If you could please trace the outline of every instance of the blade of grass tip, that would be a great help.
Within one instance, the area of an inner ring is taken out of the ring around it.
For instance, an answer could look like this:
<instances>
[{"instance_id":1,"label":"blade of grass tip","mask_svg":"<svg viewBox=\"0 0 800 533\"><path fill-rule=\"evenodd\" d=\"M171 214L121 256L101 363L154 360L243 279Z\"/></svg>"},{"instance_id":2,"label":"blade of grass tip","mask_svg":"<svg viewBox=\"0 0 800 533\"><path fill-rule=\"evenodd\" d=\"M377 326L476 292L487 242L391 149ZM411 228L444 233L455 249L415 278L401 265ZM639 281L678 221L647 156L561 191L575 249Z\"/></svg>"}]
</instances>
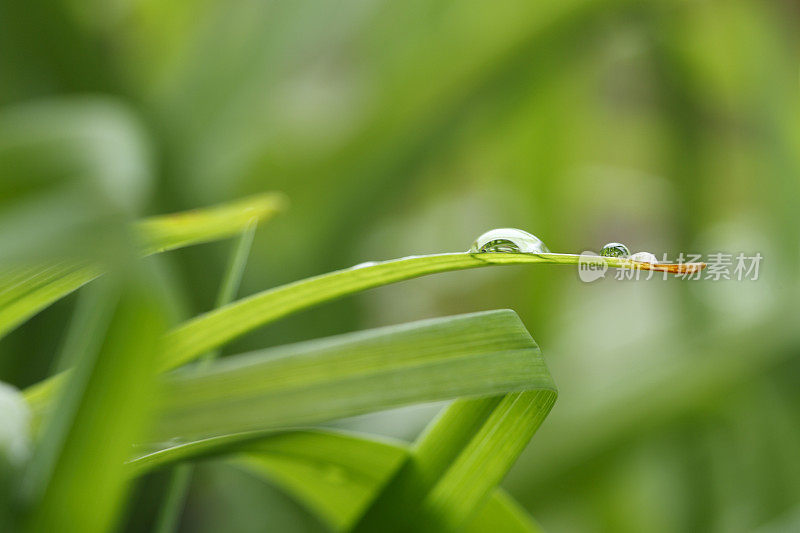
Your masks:
<instances>
[{"instance_id":1,"label":"blade of grass tip","mask_svg":"<svg viewBox=\"0 0 800 533\"><path fill-rule=\"evenodd\" d=\"M417 441L407 462L354 527L354 531L385 531L388 523L396 530L435 531L463 531L473 513L485 503L534 434L554 404L557 394L553 386L549 389L532 390L488 398L456 400L435 419Z\"/></svg>"},{"instance_id":2,"label":"blade of grass tip","mask_svg":"<svg viewBox=\"0 0 800 533\"><path fill-rule=\"evenodd\" d=\"M355 532L384 531L389 523L399 531L461 531L468 523L472 513L481 507L497 486L551 409L556 397L555 391L538 390L491 398L456 400L419 440L406 464L386 487L354 528Z\"/></svg>"},{"instance_id":3,"label":"blade of grass tip","mask_svg":"<svg viewBox=\"0 0 800 533\"><path fill-rule=\"evenodd\" d=\"M204 437L242 431L265 429L281 430L410 404L465 397L496 396L523 390L554 389L552 378L517 315L509 309L434 319L347 334L244 354L213 363L208 369L186 369L163 376L158 421L153 427L149 442L162 442L169 439Z\"/></svg>"},{"instance_id":4,"label":"blade of grass tip","mask_svg":"<svg viewBox=\"0 0 800 533\"><path fill-rule=\"evenodd\" d=\"M215 206L152 217L136 223L135 228L141 239L142 252L146 255L167 251L193 244L212 241L243 233L255 221L263 221L284 210L288 202L284 194L272 192L253 196Z\"/></svg>"},{"instance_id":5,"label":"blade of grass tip","mask_svg":"<svg viewBox=\"0 0 800 533\"><path fill-rule=\"evenodd\" d=\"M139 242L139 253L145 256L224 238L241 233L254 219L263 221L280 212L287 202L281 193L266 193L219 205L183 212L151 217L133 224L133 230ZM103 269L96 265L78 261L64 261L15 269L0 277L0 338L46 307L103 274Z\"/></svg>"},{"instance_id":6,"label":"blade of grass tip","mask_svg":"<svg viewBox=\"0 0 800 533\"><path fill-rule=\"evenodd\" d=\"M192 464L186 463L173 468L168 485L166 496L159 511L155 529L156 533L170 533L177 530L182 512L184 508L194 468ZM235 241L217 297L215 306L220 307L230 303L235 297L240 287L257 226L257 219L253 219ZM217 349L206 354L203 358L203 363L207 363L217 358L221 352Z\"/></svg>"}]
</instances>

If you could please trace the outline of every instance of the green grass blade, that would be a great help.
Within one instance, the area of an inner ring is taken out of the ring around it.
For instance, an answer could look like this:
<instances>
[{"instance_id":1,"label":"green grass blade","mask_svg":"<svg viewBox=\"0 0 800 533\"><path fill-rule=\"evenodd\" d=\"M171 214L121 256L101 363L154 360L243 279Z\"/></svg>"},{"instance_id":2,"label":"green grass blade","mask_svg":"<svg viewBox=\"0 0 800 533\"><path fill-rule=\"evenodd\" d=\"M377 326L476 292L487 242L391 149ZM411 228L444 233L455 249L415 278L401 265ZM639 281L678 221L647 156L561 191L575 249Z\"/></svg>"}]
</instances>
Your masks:
<instances>
[{"instance_id":1,"label":"green grass blade","mask_svg":"<svg viewBox=\"0 0 800 533\"><path fill-rule=\"evenodd\" d=\"M166 358L163 362L163 370L175 368L247 332L285 316L321 303L371 288L435 273L497 265L504 265L528 263L546 263L572 265L578 265L581 256L571 254L450 253L433 255L409 257L341 270L292 283L262 292L207 313L189 321L167 335L165 350ZM597 258L612 267L628 266L630 261L620 258Z\"/></svg>"},{"instance_id":2,"label":"green grass blade","mask_svg":"<svg viewBox=\"0 0 800 533\"><path fill-rule=\"evenodd\" d=\"M208 457L225 457L229 462L270 480L310 508L335 530L341 530L359 516L380 488L402 464L408 454L407 446L401 443L358 436L338 431L305 430L282 433L256 432L230 435L197 441L169 448L139 458L131 462L132 474L139 475L147 471L179 461L190 461Z\"/></svg>"},{"instance_id":3,"label":"green grass blade","mask_svg":"<svg viewBox=\"0 0 800 533\"><path fill-rule=\"evenodd\" d=\"M44 424L44 429L38 440L34 455L25 476L22 492L27 500L35 500L43 495L52 477L55 466L78 410L86 387L96 363L115 303L108 287L98 286L82 293L58 363L76 367L70 374L68 386L63 388L57 405Z\"/></svg>"},{"instance_id":4,"label":"green grass blade","mask_svg":"<svg viewBox=\"0 0 800 533\"><path fill-rule=\"evenodd\" d=\"M318 304L371 288L436 273L498 265L542 263L550 264L577 265L581 256L572 254L448 253L423 256L414 256L341 270L266 290L199 316L170 331L164 339L163 359L160 364L162 370L169 370L186 363L252 330L288 315ZM26 390L26 398L31 399L34 410L46 403L56 384L51 378ZM621 258L598 258L610 267L629 267L632 262Z\"/></svg>"},{"instance_id":5,"label":"green grass blade","mask_svg":"<svg viewBox=\"0 0 800 533\"><path fill-rule=\"evenodd\" d=\"M216 362L207 369L187 369L170 376L165 381L160 418L153 435L154 440L203 436L258 429L277 429L329 420L416 402L434 401L464 396L494 396L515 391L555 388L539 351L515 313L505 310L437 319L350 334L267 350Z\"/></svg>"},{"instance_id":6,"label":"green grass blade","mask_svg":"<svg viewBox=\"0 0 800 533\"><path fill-rule=\"evenodd\" d=\"M98 532L110 530L127 486L124 462L129 455L132 444L141 438L154 396L155 378L152 361L157 357L158 342L165 328L165 314L152 279L121 282L109 277L99 288L108 290L108 296L115 302L108 327L96 357L81 357L80 362L66 378L66 386L62 389L64 397L76 400L56 404L52 420L61 425L59 417L62 406L70 423L52 469L46 463L43 468L46 484L40 497L34 496L27 526L30 531Z\"/></svg>"},{"instance_id":7,"label":"green grass blade","mask_svg":"<svg viewBox=\"0 0 800 533\"><path fill-rule=\"evenodd\" d=\"M146 255L171 250L182 247L226 238L242 233L255 221L262 221L270 218L285 208L287 201L284 195L277 193L266 193L215 206L172 214L152 217L135 224L135 229L141 240L141 250Z\"/></svg>"},{"instance_id":8,"label":"green grass blade","mask_svg":"<svg viewBox=\"0 0 800 533\"><path fill-rule=\"evenodd\" d=\"M213 207L149 218L134 225L134 231L140 243L140 254L146 255L229 237L241 232L256 220L264 220L279 212L285 204L284 196L276 193L268 193ZM99 266L69 262L64 262L33 267L16 268L0 273L0 338L43 309L101 275L103 271Z\"/></svg>"},{"instance_id":9,"label":"green grass blade","mask_svg":"<svg viewBox=\"0 0 800 533\"><path fill-rule=\"evenodd\" d=\"M162 504L156 523L155 532L160 533L169 533L176 530L180 520L180 515L184 506L192 476L192 466L187 464L176 467L172 472L167 491L167 495ZM257 220L253 219L235 242L231 256L217 296L216 305L218 307L229 303L234 299L239 288L243 277L246 263L255 234ZM210 361L219 356L219 350L205 355L204 361Z\"/></svg>"},{"instance_id":10,"label":"green grass blade","mask_svg":"<svg viewBox=\"0 0 800 533\"><path fill-rule=\"evenodd\" d=\"M30 284L27 280L21 284L22 293L19 297L8 302L0 308L0 338L1 338L37 313L61 298L74 291L102 274L102 270L96 267L73 265L65 268L62 274L53 278L42 284L35 280L36 273L32 277Z\"/></svg>"},{"instance_id":11,"label":"green grass blade","mask_svg":"<svg viewBox=\"0 0 800 533\"><path fill-rule=\"evenodd\" d=\"M526 511L509 495L504 490L497 488L486 503L472 515L469 521L462 530L466 533L484 533L488 531L495 533L544 533L541 528Z\"/></svg>"},{"instance_id":12,"label":"green grass blade","mask_svg":"<svg viewBox=\"0 0 800 533\"><path fill-rule=\"evenodd\" d=\"M229 458L228 462L267 479L304 504L334 530L343 531L369 504L381 487L402 464L408 453L406 449L397 445L331 432L289 432L270 439L263 444L256 442Z\"/></svg>"},{"instance_id":13,"label":"green grass blade","mask_svg":"<svg viewBox=\"0 0 800 533\"><path fill-rule=\"evenodd\" d=\"M551 409L557 394L552 388L509 394L501 398L458 399L437 418L420 438L408 462L387 487L357 525L354 531L368 531L385 530L387 524L393 524L400 530L431 531L461 531L466 527L474 512L484 504L520 454Z\"/></svg>"},{"instance_id":14,"label":"green grass blade","mask_svg":"<svg viewBox=\"0 0 800 533\"><path fill-rule=\"evenodd\" d=\"M182 444L139 457L130 463L131 475L141 475L149 471L180 461L193 461L206 458L224 457L230 463L267 479L291 495L315 513L334 531L346 531L408 458L411 449L404 443L329 430L304 430L284 433L253 432L229 435ZM531 533L539 531L528 515L507 494L498 489L476 513L466 530L477 533L491 530L500 533Z\"/></svg>"}]
</instances>

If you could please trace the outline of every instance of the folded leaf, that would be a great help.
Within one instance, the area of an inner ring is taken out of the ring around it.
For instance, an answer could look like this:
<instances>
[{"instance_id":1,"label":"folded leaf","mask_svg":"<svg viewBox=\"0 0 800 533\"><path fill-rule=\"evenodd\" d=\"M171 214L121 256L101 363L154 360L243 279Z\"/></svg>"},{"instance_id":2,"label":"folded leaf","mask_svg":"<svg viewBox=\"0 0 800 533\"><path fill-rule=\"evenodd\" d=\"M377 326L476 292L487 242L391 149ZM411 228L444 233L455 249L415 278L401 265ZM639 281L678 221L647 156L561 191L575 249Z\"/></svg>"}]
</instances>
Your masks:
<instances>
[{"instance_id":1,"label":"folded leaf","mask_svg":"<svg viewBox=\"0 0 800 533\"><path fill-rule=\"evenodd\" d=\"M539 350L513 311L493 311L400 325L276 348L225 359L202 369L185 369L166 378L159 416L153 435L154 440L203 436L258 429L280 429L330 420L412 403L435 401L465 396L495 396L514 391L555 389Z\"/></svg>"},{"instance_id":2,"label":"folded leaf","mask_svg":"<svg viewBox=\"0 0 800 533\"><path fill-rule=\"evenodd\" d=\"M349 528L408 457L410 448L404 443L329 430L303 430L283 433L255 432L234 434L181 444L139 457L129 463L132 475L140 475L153 469L183 461L194 461L205 458L223 457L231 464L263 477L290 494L316 514L334 531L344 531ZM500 489L496 489L485 505L478 509L466 530L481 533L490 529L498 533L531 533L539 531L525 511Z\"/></svg>"}]
</instances>

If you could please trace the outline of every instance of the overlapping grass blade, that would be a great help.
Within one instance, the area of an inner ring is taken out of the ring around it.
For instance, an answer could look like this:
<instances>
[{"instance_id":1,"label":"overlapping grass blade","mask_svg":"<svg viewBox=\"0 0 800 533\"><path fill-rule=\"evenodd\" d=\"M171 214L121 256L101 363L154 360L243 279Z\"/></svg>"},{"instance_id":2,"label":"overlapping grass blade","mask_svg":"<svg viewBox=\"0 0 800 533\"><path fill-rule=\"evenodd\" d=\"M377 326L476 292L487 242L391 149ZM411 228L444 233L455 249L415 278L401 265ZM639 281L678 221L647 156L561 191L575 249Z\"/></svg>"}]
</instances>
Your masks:
<instances>
[{"instance_id":1,"label":"overlapping grass blade","mask_svg":"<svg viewBox=\"0 0 800 533\"><path fill-rule=\"evenodd\" d=\"M542 263L568 265L578 265L582 256L571 254L447 253L422 256L414 256L341 270L302 280L264 291L201 315L172 330L165 336L161 369L168 370L186 363L248 332L288 315L324 302L372 288L435 273L499 265ZM55 381L47 380L28 389L26 395L34 404L34 411L46 403L55 385ZM633 262L622 258L597 258L611 267L630 267Z\"/></svg>"},{"instance_id":2,"label":"overlapping grass blade","mask_svg":"<svg viewBox=\"0 0 800 533\"><path fill-rule=\"evenodd\" d=\"M215 435L255 429L279 430L411 403L474 396L486 397L456 402L428 435L442 434L422 443L357 526L364 531L385 526L385 519L372 522L373 510L399 502L415 511L417 518L405 516L395 523L446 529L466 528L474 509L506 509L501 504L487 504L498 483L550 409L556 392L536 345L511 311L501 311L411 324L263 351L222 361L205 370L187 369L167 377L159 422L151 438L157 440ZM580 257L561 254L461 254L414 257L336 272L270 290L201 316L167 335L165 369L188 360L262 324L311 305L363 289L431 273L499 264L534 263L576 264ZM508 524L520 522L506 517ZM476 479L472 471L482 472Z\"/></svg>"},{"instance_id":3,"label":"overlapping grass blade","mask_svg":"<svg viewBox=\"0 0 800 533\"><path fill-rule=\"evenodd\" d=\"M469 523L476 510L482 507L529 441L551 409L556 397L554 388L541 389L509 394L503 397L457 400L436 419L419 439L405 465L388 485L355 527L355 531L385 531L387 522L396 531L462 531Z\"/></svg>"},{"instance_id":4,"label":"overlapping grass blade","mask_svg":"<svg viewBox=\"0 0 800 533\"><path fill-rule=\"evenodd\" d=\"M227 462L263 477L280 487L314 512L334 531L346 531L408 458L410 451L408 446L399 442L328 430L302 430L283 433L256 432L227 435L175 446L138 458L130 463L132 475L137 475L179 461L193 461L205 458L225 457ZM466 531L478 533L490 530L500 533L531 533L539 530L525 512L502 490L496 489L485 505L478 509Z\"/></svg>"},{"instance_id":5,"label":"overlapping grass blade","mask_svg":"<svg viewBox=\"0 0 800 533\"><path fill-rule=\"evenodd\" d=\"M277 429L318 422L411 403L472 396L484 397L458 400L427 431L399 471L357 525L359 531L385 530L388 523L407 530L463 530L476 509L484 508L499 483L549 411L556 397L555 387L536 345L512 311L496 311L420 322L293 345L229 359L207 371L187 369L168 378L164 395L163 413L155 435L158 439L219 434L250 429ZM297 483L327 493L326 484L304 466L269 459L273 472L286 468L284 483ZM264 458L248 462L264 466Z\"/></svg>"},{"instance_id":6,"label":"overlapping grass blade","mask_svg":"<svg viewBox=\"0 0 800 533\"><path fill-rule=\"evenodd\" d=\"M186 498L193 473L193 467L188 463L175 468L171 474L166 495L158 514L155 529L156 533L170 533L176 530ZM230 303L235 297L239 289L256 229L256 221L252 220L247 227L235 241L229 260L217 297L216 303L217 307ZM205 355L205 362L211 361L219 355L220 349Z\"/></svg>"},{"instance_id":7,"label":"overlapping grass blade","mask_svg":"<svg viewBox=\"0 0 800 533\"><path fill-rule=\"evenodd\" d=\"M153 217L134 224L134 231L140 243L140 254L146 255L232 236L242 231L254 220L263 220L272 216L284 207L285 200L281 194L268 193L213 207L168 215ZM31 267L18 267L0 273L0 338L38 312L102 274L101 266L70 261Z\"/></svg>"},{"instance_id":8,"label":"overlapping grass blade","mask_svg":"<svg viewBox=\"0 0 800 533\"><path fill-rule=\"evenodd\" d=\"M154 440L214 435L257 429L277 429L320 422L411 403L450 399L463 396L495 396L522 390L555 389L537 347L514 312L503 310L422 321L281 347L218 361L206 369L188 369L169 376L165 381L160 418L153 435Z\"/></svg>"},{"instance_id":9,"label":"overlapping grass blade","mask_svg":"<svg viewBox=\"0 0 800 533\"><path fill-rule=\"evenodd\" d=\"M435 273L499 265L542 263L577 265L581 259L579 255L547 253L539 254L487 253L478 254L461 253L440 254L409 257L341 270L270 289L207 313L189 321L167 335L163 369L172 369L247 332L285 316L321 303L371 288ZM596 258L612 267L630 267L631 261L622 258Z\"/></svg>"}]
</instances>

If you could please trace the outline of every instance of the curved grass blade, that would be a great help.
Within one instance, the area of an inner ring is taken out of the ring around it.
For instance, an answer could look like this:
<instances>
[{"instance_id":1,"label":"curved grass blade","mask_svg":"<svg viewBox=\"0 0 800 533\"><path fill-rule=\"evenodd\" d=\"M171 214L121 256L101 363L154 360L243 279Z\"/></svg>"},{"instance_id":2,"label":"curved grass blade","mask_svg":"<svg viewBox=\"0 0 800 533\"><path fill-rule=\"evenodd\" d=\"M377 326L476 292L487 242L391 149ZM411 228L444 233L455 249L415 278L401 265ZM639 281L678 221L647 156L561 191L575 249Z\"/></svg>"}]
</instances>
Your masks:
<instances>
[{"instance_id":1,"label":"curved grass blade","mask_svg":"<svg viewBox=\"0 0 800 533\"><path fill-rule=\"evenodd\" d=\"M409 257L377 263L373 265L345 269L302 280L261 292L199 316L170 331L164 339L163 357L160 364L162 370L168 370L186 363L252 330L288 315L315 305L371 288L436 273L499 265L538 263L570 265L579 265L582 256L573 254L447 253ZM40 411L47 402L58 381L58 375L26 389L25 394L35 412ZM640 267L646 269L654 266L667 267L634 262L627 259L597 256L596 260L617 268ZM695 272L705 267L705 263L688 263L680 268Z\"/></svg>"},{"instance_id":2,"label":"curved grass blade","mask_svg":"<svg viewBox=\"0 0 800 533\"><path fill-rule=\"evenodd\" d=\"M230 463L267 479L294 497L314 512L334 531L346 531L408 458L411 449L404 443L330 430L303 430L283 433L262 432L240 433L185 443L139 457L129 463L131 474L136 476L179 461L194 461L207 458L223 457ZM477 511L466 531L478 533L492 530L501 533L531 533L539 531L525 511L502 490L496 489L485 505Z\"/></svg>"},{"instance_id":3,"label":"curved grass blade","mask_svg":"<svg viewBox=\"0 0 800 533\"><path fill-rule=\"evenodd\" d=\"M0 339L21 324L51 304L101 275L103 271L97 267L73 264L61 267L59 273L42 283L39 271L18 285L16 292L20 292L19 296L0 307Z\"/></svg>"},{"instance_id":4,"label":"curved grass blade","mask_svg":"<svg viewBox=\"0 0 800 533\"><path fill-rule=\"evenodd\" d=\"M227 238L243 232L254 221L263 221L284 210L287 203L285 196L279 193L266 193L211 207L198 209L166 215L151 217L135 224L134 228L140 239L142 254L149 255L191 245Z\"/></svg>"},{"instance_id":5,"label":"curved grass blade","mask_svg":"<svg viewBox=\"0 0 800 533\"><path fill-rule=\"evenodd\" d=\"M167 370L181 365L247 332L285 316L312 306L364 290L400 281L435 273L497 265L529 263L546 263L568 265L576 265L587 258L575 254L449 253L409 257L341 270L270 289L199 316L169 333L166 337L162 370ZM682 265L654 265L616 258L598 256L595 260L611 267L680 271L696 271L705 267L704 263L690 263Z\"/></svg>"},{"instance_id":6,"label":"curved grass blade","mask_svg":"<svg viewBox=\"0 0 800 533\"><path fill-rule=\"evenodd\" d=\"M402 465L409 452L403 447L374 440L368 440L339 433L315 432L292 432L276 436L268 441L268 445L255 443L225 461L265 478L281 488L310 509L335 531L345 531L370 503L380 489Z\"/></svg>"},{"instance_id":7,"label":"curved grass blade","mask_svg":"<svg viewBox=\"0 0 800 533\"><path fill-rule=\"evenodd\" d=\"M475 510L483 507L549 411L557 393L535 343L512 311L496 311L378 329L258 352L218 362L213 370L186 369L168 377L154 438L165 439L219 434L250 429L279 430L412 403L473 396L478 398L457 400L425 433L401 469L355 527L357 531L385 530L389 523L404 530L461 531Z\"/></svg>"},{"instance_id":8,"label":"curved grass blade","mask_svg":"<svg viewBox=\"0 0 800 533\"><path fill-rule=\"evenodd\" d=\"M556 390L536 345L514 312L502 310L430 320L349 334L266 350L218 361L203 369L186 369L166 377L159 415L152 437L155 441L213 435L257 429L283 429L330 420L417 402L427 402L466 396L493 396L526 390Z\"/></svg>"},{"instance_id":9,"label":"curved grass blade","mask_svg":"<svg viewBox=\"0 0 800 533\"><path fill-rule=\"evenodd\" d=\"M286 203L282 194L268 193L213 207L150 218L134 224L134 231L140 243L140 254L147 255L229 237L241 232L254 220L265 220L280 211ZM34 267L23 267L7 270L0 274L0 338L46 307L101 275L103 271L100 266L66 261Z\"/></svg>"},{"instance_id":10,"label":"curved grass blade","mask_svg":"<svg viewBox=\"0 0 800 533\"><path fill-rule=\"evenodd\" d=\"M231 464L268 479L308 507L335 531L341 531L350 525L363 511L378 491L400 467L408 455L408 446L402 443L362 437L339 431L317 430L304 430L281 433L263 432L241 433L186 443L140 457L130 463L132 476L181 461L194 461L205 458L221 457Z\"/></svg>"}]
</instances>

